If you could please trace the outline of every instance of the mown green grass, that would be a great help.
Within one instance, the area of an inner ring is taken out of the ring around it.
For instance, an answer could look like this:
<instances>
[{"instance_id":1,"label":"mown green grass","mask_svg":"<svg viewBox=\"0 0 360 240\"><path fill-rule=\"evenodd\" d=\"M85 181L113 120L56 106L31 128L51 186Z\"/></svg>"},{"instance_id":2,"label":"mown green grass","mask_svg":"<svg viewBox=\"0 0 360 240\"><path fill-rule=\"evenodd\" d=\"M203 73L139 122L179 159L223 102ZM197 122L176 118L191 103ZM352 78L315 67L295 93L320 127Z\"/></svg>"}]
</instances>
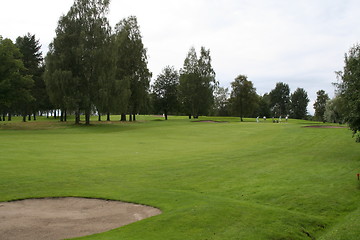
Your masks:
<instances>
[{"instance_id":1,"label":"mown green grass","mask_svg":"<svg viewBox=\"0 0 360 240\"><path fill-rule=\"evenodd\" d=\"M256 123L254 119L247 119L241 123L238 118L219 118L203 117L198 120L212 120L224 123L193 122L185 117L169 117L170 121L162 121L160 117L139 116L136 123L105 122L99 123L95 122L90 126L75 126L72 122L65 124L52 120L41 120L36 123L19 123L0 123L0 165L0 201L30 198L73 196L111 199L139 203L157 207L164 211L161 215L101 234L85 237L84 239L244 239L357 239L360 235L360 186L355 174L360 171L360 147L351 137L351 132L346 129L332 129L302 128L315 123L291 120L287 123L273 124L270 119Z\"/></svg>"}]
</instances>

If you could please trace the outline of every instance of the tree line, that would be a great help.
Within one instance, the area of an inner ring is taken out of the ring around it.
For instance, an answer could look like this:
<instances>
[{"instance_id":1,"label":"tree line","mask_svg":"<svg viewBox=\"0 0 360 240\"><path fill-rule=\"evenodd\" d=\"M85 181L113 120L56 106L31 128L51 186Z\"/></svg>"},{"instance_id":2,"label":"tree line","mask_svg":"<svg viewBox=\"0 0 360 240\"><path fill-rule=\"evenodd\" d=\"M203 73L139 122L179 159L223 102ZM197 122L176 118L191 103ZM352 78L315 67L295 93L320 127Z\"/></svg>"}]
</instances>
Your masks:
<instances>
[{"instance_id":1,"label":"tree line","mask_svg":"<svg viewBox=\"0 0 360 240\"><path fill-rule=\"evenodd\" d=\"M49 51L43 60L41 46L35 36L30 34L17 38L15 44L9 39L0 38L0 120L11 119L11 115L22 115L25 122L27 116L56 109L61 110L60 121L66 121L68 113L75 115L75 123L80 123L80 115L84 115L86 124L90 124L90 116L97 112L100 121L103 114L110 120L110 116L116 114L122 117L118 120L126 121L129 115L129 121L136 120L136 113L155 113L164 114L167 120L169 114L183 114L196 118L200 115L239 116L242 121L244 117L264 116L269 117L289 116L293 118L304 119L308 118L307 108L309 101L307 93L303 88L297 88L292 94L288 84L279 81L273 90L263 95L258 95L253 84L246 75L238 75L231 84L231 90L220 86L216 78L209 49L201 47L199 53L192 47L187 54L182 68L178 70L171 66L166 66L150 86L152 74L148 68L147 51L142 41L141 31L135 16L125 18L118 22L114 29L110 26L107 16L109 9L110 0L75 0L68 13L60 17L56 31L56 35L49 47ZM325 91L319 89L314 107L316 120L334 122L349 122L355 134L358 129L358 79L359 46L355 45L346 55L344 71L338 72L337 93L335 99L330 99Z\"/></svg>"}]
</instances>

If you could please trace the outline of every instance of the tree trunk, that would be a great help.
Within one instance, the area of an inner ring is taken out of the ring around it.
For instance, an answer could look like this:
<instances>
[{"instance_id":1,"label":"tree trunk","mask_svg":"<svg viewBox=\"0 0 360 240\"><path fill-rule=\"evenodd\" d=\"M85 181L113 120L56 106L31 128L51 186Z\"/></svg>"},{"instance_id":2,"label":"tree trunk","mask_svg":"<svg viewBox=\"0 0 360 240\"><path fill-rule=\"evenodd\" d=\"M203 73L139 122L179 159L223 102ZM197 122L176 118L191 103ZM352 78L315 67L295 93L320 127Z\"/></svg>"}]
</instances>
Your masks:
<instances>
[{"instance_id":1,"label":"tree trunk","mask_svg":"<svg viewBox=\"0 0 360 240\"><path fill-rule=\"evenodd\" d=\"M108 111L107 116L107 121L111 121L110 117L110 113Z\"/></svg>"},{"instance_id":2,"label":"tree trunk","mask_svg":"<svg viewBox=\"0 0 360 240\"><path fill-rule=\"evenodd\" d=\"M167 112L166 108L164 111L165 119L166 120L168 120Z\"/></svg>"},{"instance_id":3,"label":"tree trunk","mask_svg":"<svg viewBox=\"0 0 360 240\"><path fill-rule=\"evenodd\" d=\"M126 122L126 114L121 114L121 120L120 121Z\"/></svg>"},{"instance_id":4,"label":"tree trunk","mask_svg":"<svg viewBox=\"0 0 360 240\"><path fill-rule=\"evenodd\" d=\"M243 121L243 119L241 115L240 119L242 123Z\"/></svg>"},{"instance_id":5,"label":"tree trunk","mask_svg":"<svg viewBox=\"0 0 360 240\"><path fill-rule=\"evenodd\" d=\"M4 112L2 116L3 121L5 121L6 117L6 114Z\"/></svg>"},{"instance_id":6,"label":"tree trunk","mask_svg":"<svg viewBox=\"0 0 360 240\"><path fill-rule=\"evenodd\" d=\"M26 122L27 115L23 114L23 122Z\"/></svg>"},{"instance_id":7,"label":"tree trunk","mask_svg":"<svg viewBox=\"0 0 360 240\"><path fill-rule=\"evenodd\" d=\"M64 113L64 122L67 122L67 110L65 108Z\"/></svg>"},{"instance_id":8,"label":"tree trunk","mask_svg":"<svg viewBox=\"0 0 360 240\"><path fill-rule=\"evenodd\" d=\"M28 117L28 121L31 121L31 114L29 114Z\"/></svg>"},{"instance_id":9,"label":"tree trunk","mask_svg":"<svg viewBox=\"0 0 360 240\"><path fill-rule=\"evenodd\" d=\"M132 114L129 114L129 121L132 122Z\"/></svg>"},{"instance_id":10,"label":"tree trunk","mask_svg":"<svg viewBox=\"0 0 360 240\"><path fill-rule=\"evenodd\" d=\"M8 121L12 121L12 116L10 112L8 114Z\"/></svg>"},{"instance_id":11,"label":"tree trunk","mask_svg":"<svg viewBox=\"0 0 360 240\"><path fill-rule=\"evenodd\" d=\"M136 114L133 114L133 121L136 121Z\"/></svg>"},{"instance_id":12,"label":"tree trunk","mask_svg":"<svg viewBox=\"0 0 360 240\"><path fill-rule=\"evenodd\" d=\"M99 112L98 117L98 121L101 122L101 114Z\"/></svg>"},{"instance_id":13,"label":"tree trunk","mask_svg":"<svg viewBox=\"0 0 360 240\"><path fill-rule=\"evenodd\" d=\"M90 125L90 112L91 111L87 110L85 112L85 121L86 123L84 124L89 125Z\"/></svg>"},{"instance_id":14,"label":"tree trunk","mask_svg":"<svg viewBox=\"0 0 360 240\"><path fill-rule=\"evenodd\" d=\"M189 115L189 119L191 119L191 116L193 115L189 114L188 117Z\"/></svg>"},{"instance_id":15,"label":"tree trunk","mask_svg":"<svg viewBox=\"0 0 360 240\"><path fill-rule=\"evenodd\" d=\"M33 120L36 121L37 120L36 113L35 111L33 114Z\"/></svg>"},{"instance_id":16,"label":"tree trunk","mask_svg":"<svg viewBox=\"0 0 360 240\"><path fill-rule=\"evenodd\" d=\"M57 112L58 111L54 110L54 119L58 118L57 117Z\"/></svg>"},{"instance_id":17,"label":"tree trunk","mask_svg":"<svg viewBox=\"0 0 360 240\"><path fill-rule=\"evenodd\" d=\"M60 121L63 122L64 120L64 114L62 110L60 116Z\"/></svg>"},{"instance_id":18,"label":"tree trunk","mask_svg":"<svg viewBox=\"0 0 360 240\"><path fill-rule=\"evenodd\" d=\"M75 113L75 124L78 124L76 125L80 124L80 113L81 112L77 111Z\"/></svg>"}]
</instances>

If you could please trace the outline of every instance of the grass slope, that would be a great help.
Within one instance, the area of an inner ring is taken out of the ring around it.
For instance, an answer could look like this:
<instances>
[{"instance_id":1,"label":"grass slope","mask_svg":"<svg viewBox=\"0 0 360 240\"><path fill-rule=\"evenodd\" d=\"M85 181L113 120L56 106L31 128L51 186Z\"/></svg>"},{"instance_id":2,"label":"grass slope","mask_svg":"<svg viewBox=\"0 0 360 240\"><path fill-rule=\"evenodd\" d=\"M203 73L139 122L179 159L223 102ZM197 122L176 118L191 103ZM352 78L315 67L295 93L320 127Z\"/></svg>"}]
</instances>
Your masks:
<instances>
[{"instance_id":1,"label":"grass slope","mask_svg":"<svg viewBox=\"0 0 360 240\"><path fill-rule=\"evenodd\" d=\"M360 234L360 187L355 175L360 169L360 148L351 137L351 133L346 129L302 128L310 122L291 120L287 123L275 124L268 120L256 123L254 118L240 124L237 118L201 118L200 120L226 121L228 123L192 122L184 117L171 117L167 122L151 117L141 116L138 123L96 123L88 127L41 120L36 123L0 123L0 165L0 202L17 199L65 196L73 196L111 199L139 203L160 208L164 214L105 233L89 236L84 239L241 239L357 239Z\"/></svg>"}]
</instances>

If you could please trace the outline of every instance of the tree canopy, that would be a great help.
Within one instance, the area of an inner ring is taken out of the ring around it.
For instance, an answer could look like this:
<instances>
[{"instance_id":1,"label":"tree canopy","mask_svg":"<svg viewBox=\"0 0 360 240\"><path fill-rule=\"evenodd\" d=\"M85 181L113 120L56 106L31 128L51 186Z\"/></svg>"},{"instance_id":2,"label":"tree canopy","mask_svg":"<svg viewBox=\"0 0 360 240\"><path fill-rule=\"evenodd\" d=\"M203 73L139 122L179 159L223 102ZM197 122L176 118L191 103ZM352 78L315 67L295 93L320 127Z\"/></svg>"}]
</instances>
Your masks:
<instances>
[{"instance_id":1,"label":"tree canopy","mask_svg":"<svg viewBox=\"0 0 360 240\"><path fill-rule=\"evenodd\" d=\"M324 113L325 115L326 105L327 101L330 100L330 99L327 93L323 90L319 90L317 93L317 98L313 106L315 110L315 114L314 116L316 120L324 122L325 120Z\"/></svg>"},{"instance_id":2,"label":"tree canopy","mask_svg":"<svg viewBox=\"0 0 360 240\"><path fill-rule=\"evenodd\" d=\"M18 37L16 40L16 44L20 51L22 55L22 60L25 68L24 73L26 75L30 75L34 81L34 85L31 89L31 94L34 98L32 102L28 102L27 105L29 113L34 113L34 120L36 117L36 111L43 111L49 109L50 106L48 96L46 92L46 87L43 78L44 69L43 60L41 49L40 41L36 39L35 35L29 33L22 37Z\"/></svg>"},{"instance_id":3,"label":"tree canopy","mask_svg":"<svg viewBox=\"0 0 360 240\"><path fill-rule=\"evenodd\" d=\"M121 80L119 84L126 88L129 86L129 91L125 90L126 91L125 95L129 94L128 109L135 119L135 114L137 114L146 103L150 85L150 79L152 75L147 66L148 62L147 51L143 44L139 25L135 16L131 16L120 21L115 28L115 39L117 55L116 58L116 79Z\"/></svg>"},{"instance_id":4,"label":"tree canopy","mask_svg":"<svg viewBox=\"0 0 360 240\"><path fill-rule=\"evenodd\" d=\"M243 117L248 116L250 116L254 111L257 104L258 96L256 93L256 89L253 87L253 83L251 81L247 80L247 76L243 75L239 75L231 84L232 89L230 102L235 113L236 114L240 117L241 121L243 121Z\"/></svg>"},{"instance_id":5,"label":"tree canopy","mask_svg":"<svg viewBox=\"0 0 360 240\"><path fill-rule=\"evenodd\" d=\"M275 84L277 85L276 86L270 93L270 103L272 111L275 116L283 116L288 114L289 105L290 101L290 89L288 84L280 82L279 82Z\"/></svg>"},{"instance_id":6,"label":"tree canopy","mask_svg":"<svg viewBox=\"0 0 360 240\"><path fill-rule=\"evenodd\" d=\"M169 111L175 110L178 106L178 95L179 79L179 75L177 71L176 71L174 67L166 66L158 76L155 81L153 85L153 92L155 97L154 101L156 106L161 110L162 110L165 116L165 120L167 120L167 116Z\"/></svg>"},{"instance_id":7,"label":"tree canopy","mask_svg":"<svg viewBox=\"0 0 360 240\"><path fill-rule=\"evenodd\" d=\"M183 104L184 111L190 115L196 117L202 114L206 114L209 112L214 101L213 93L216 85L218 84L215 78L215 72L212 67L211 62L210 50L207 50L202 46L200 52L200 57L198 58L196 53L195 48L191 48L188 53L186 58L185 58L183 67L180 71L180 84L179 86L181 103Z\"/></svg>"},{"instance_id":8,"label":"tree canopy","mask_svg":"<svg viewBox=\"0 0 360 240\"><path fill-rule=\"evenodd\" d=\"M306 91L302 88L297 88L294 93L292 93L290 97L291 107L291 117L297 119L305 119L307 115L307 107L310 100L309 99Z\"/></svg>"},{"instance_id":9,"label":"tree canopy","mask_svg":"<svg viewBox=\"0 0 360 240\"><path fill-rule=\"evenodd\" d=\"M337 72L339 83L335 85L337 86L338 96L344 100L345 108L344 117L350 128L353 132L355 134L360 131L360 75L360 44L355 44L349 51L345 56L345 60L344 61L345 65L342 71ZM357 136L357 141L360 141L360 135Z\"/></svg>"},{"instance_id":10,"label":"tree canopy","mask_svg":"<svg viewBox=\"0 0 360 240\"><path fill-rule=\"evenodd\" d=\"M3 39L0 36L0 110L3 114L8 113L10 114L15 112L23 115L23 119L25 122L25 117L28 113L28 103L33 101L34 99L31 94L31 90L34 84L34 82L31 76L26 74L26 69L24 66L22 59L22 55L20 51L14 43L9 39Z\"/></svg>"},{"instance_id":11,"label":"tree canopy","mask_svg":"<svg viewBox=\"0 0 360 240\"><path fill-rule=\"evenodd\" d=\"M53 96L51 97L60 107L76 111L76 123L79 123L80 110L84 111L87 125L90 121L90 115L93 106L98 98L98 82L106 71L103 69L109 67L101 61L108 57L104 55L111 32L106 16L108 12L109 4L109 0L76 0L68 13L60 18L56 32L56 36L50 48L47 59L47 82L49 86L50 95L56 95L56 91L61 92L60 98Z\"/></svg>"}]
</instances>

